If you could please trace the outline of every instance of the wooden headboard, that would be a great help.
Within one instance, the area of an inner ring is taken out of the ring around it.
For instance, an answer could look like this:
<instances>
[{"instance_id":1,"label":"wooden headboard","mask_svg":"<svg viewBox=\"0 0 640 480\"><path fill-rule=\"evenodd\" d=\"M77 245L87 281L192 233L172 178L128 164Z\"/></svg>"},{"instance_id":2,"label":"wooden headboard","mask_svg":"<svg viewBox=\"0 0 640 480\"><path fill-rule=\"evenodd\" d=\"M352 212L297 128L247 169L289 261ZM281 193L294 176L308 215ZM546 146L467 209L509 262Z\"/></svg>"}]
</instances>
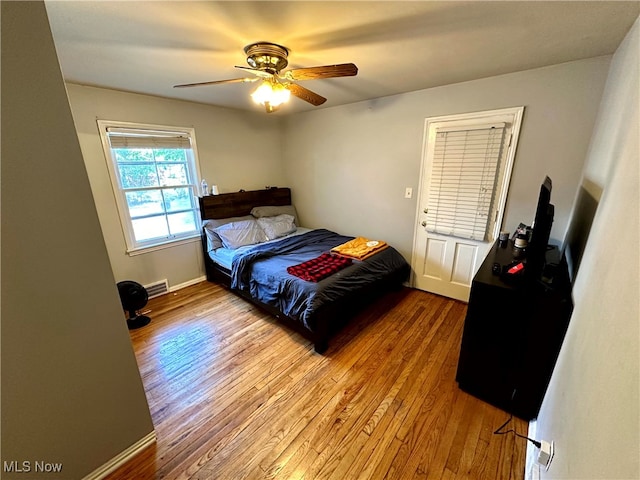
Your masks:
<instances>
[{"instance_id":1,"label":"wooden headboard","mask_svg":"<svg viewBox=\"0 0 640 480\"><path fill-rule=\"evenodd\" d=\"M202 219L218 219L249 215L253 207L260 206L276 206L291 205L291 193L290 188L281 188L273 187L268 189L251 191L244 191L199 197L200 210Z\"/></svg>"}]
</instances>

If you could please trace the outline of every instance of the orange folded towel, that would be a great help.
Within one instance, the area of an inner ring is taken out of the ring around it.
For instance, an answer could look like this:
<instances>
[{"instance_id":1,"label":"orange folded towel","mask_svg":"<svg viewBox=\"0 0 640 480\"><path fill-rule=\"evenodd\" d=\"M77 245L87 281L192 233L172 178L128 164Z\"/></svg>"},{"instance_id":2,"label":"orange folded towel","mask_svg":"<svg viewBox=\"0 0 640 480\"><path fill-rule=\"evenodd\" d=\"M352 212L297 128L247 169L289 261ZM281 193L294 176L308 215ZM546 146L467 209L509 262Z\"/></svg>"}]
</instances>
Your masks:
<instances>
[{"instance_id":1,"label":"orange folded towel","mask_svg":"<svg viewBox=\"0 0 640 480\"><path fill-rule=\"evenodd\" d=\"M352 240L331 249L333 253L360 260L363 260L388 247L388 245L385 241L372 240L362 237L357 237Z\"/></svg>"}]
</instances>

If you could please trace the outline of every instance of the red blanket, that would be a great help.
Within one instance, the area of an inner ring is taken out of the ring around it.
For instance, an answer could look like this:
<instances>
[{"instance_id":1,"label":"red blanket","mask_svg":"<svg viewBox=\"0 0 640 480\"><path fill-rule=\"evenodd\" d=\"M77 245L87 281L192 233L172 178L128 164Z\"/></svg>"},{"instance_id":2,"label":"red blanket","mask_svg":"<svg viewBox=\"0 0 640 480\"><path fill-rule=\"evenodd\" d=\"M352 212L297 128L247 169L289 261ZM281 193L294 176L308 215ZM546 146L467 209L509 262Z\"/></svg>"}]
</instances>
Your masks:
<instances>
[{"instance_id":1,"label":"red blanket","mask_svg":"<svg viewBox=\"0 0 640 480\"><path fill-rule=\"evenodd\" d=\"M286 271L290 274L311 282L317 282L347 267L352 264L352 259L326 253L320 254L320 256L300 264L288 267Z\"/></svg>"}]
</instances>

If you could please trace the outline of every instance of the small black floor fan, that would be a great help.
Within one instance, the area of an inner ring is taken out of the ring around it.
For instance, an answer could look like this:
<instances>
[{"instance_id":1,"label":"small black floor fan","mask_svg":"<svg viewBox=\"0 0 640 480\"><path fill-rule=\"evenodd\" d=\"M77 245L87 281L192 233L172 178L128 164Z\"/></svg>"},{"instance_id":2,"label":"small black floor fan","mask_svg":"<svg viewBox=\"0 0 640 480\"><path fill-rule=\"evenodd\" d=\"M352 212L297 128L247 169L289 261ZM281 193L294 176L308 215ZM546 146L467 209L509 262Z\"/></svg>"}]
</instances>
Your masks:
<instances>
[{"instance_id":1,"label":"small black floor fan","mask_svg":"<svg viewBox=\"0 0 640 480\"><path fill-rule=\"evenodd\" d=\"M127 323L129 329L136 329L144 326L150 323L150 317L143 315L137 313L146 305L148 300L148 292L142 285L134 281L127 280L122 281L117 284L118 289L123 309L128 312L129 317Z\"/></svg>"}]
</instances>

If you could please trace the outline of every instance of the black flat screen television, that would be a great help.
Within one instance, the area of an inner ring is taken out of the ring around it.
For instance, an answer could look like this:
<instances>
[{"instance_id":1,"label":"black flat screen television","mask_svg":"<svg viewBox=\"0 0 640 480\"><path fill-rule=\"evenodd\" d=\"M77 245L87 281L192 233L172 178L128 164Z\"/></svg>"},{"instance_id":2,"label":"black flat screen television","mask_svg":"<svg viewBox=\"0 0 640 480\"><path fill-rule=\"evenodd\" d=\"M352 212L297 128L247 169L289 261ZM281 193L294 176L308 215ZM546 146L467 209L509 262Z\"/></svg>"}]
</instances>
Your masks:
<instances>
[{"instance_id":1,"label":"black flat screen television","mask_svg":"<svg viewBox=\"0 0 640 480\"><path fill-rule=\"evenodd\" d=\"M544 269L545 263L545 258L554 216L554 205L550 203L552 187L552 181L547 175L541 186L529 243L526 252L526 265L525 272L531 279L539 279Z\"/></svg>"}]
</instances>

